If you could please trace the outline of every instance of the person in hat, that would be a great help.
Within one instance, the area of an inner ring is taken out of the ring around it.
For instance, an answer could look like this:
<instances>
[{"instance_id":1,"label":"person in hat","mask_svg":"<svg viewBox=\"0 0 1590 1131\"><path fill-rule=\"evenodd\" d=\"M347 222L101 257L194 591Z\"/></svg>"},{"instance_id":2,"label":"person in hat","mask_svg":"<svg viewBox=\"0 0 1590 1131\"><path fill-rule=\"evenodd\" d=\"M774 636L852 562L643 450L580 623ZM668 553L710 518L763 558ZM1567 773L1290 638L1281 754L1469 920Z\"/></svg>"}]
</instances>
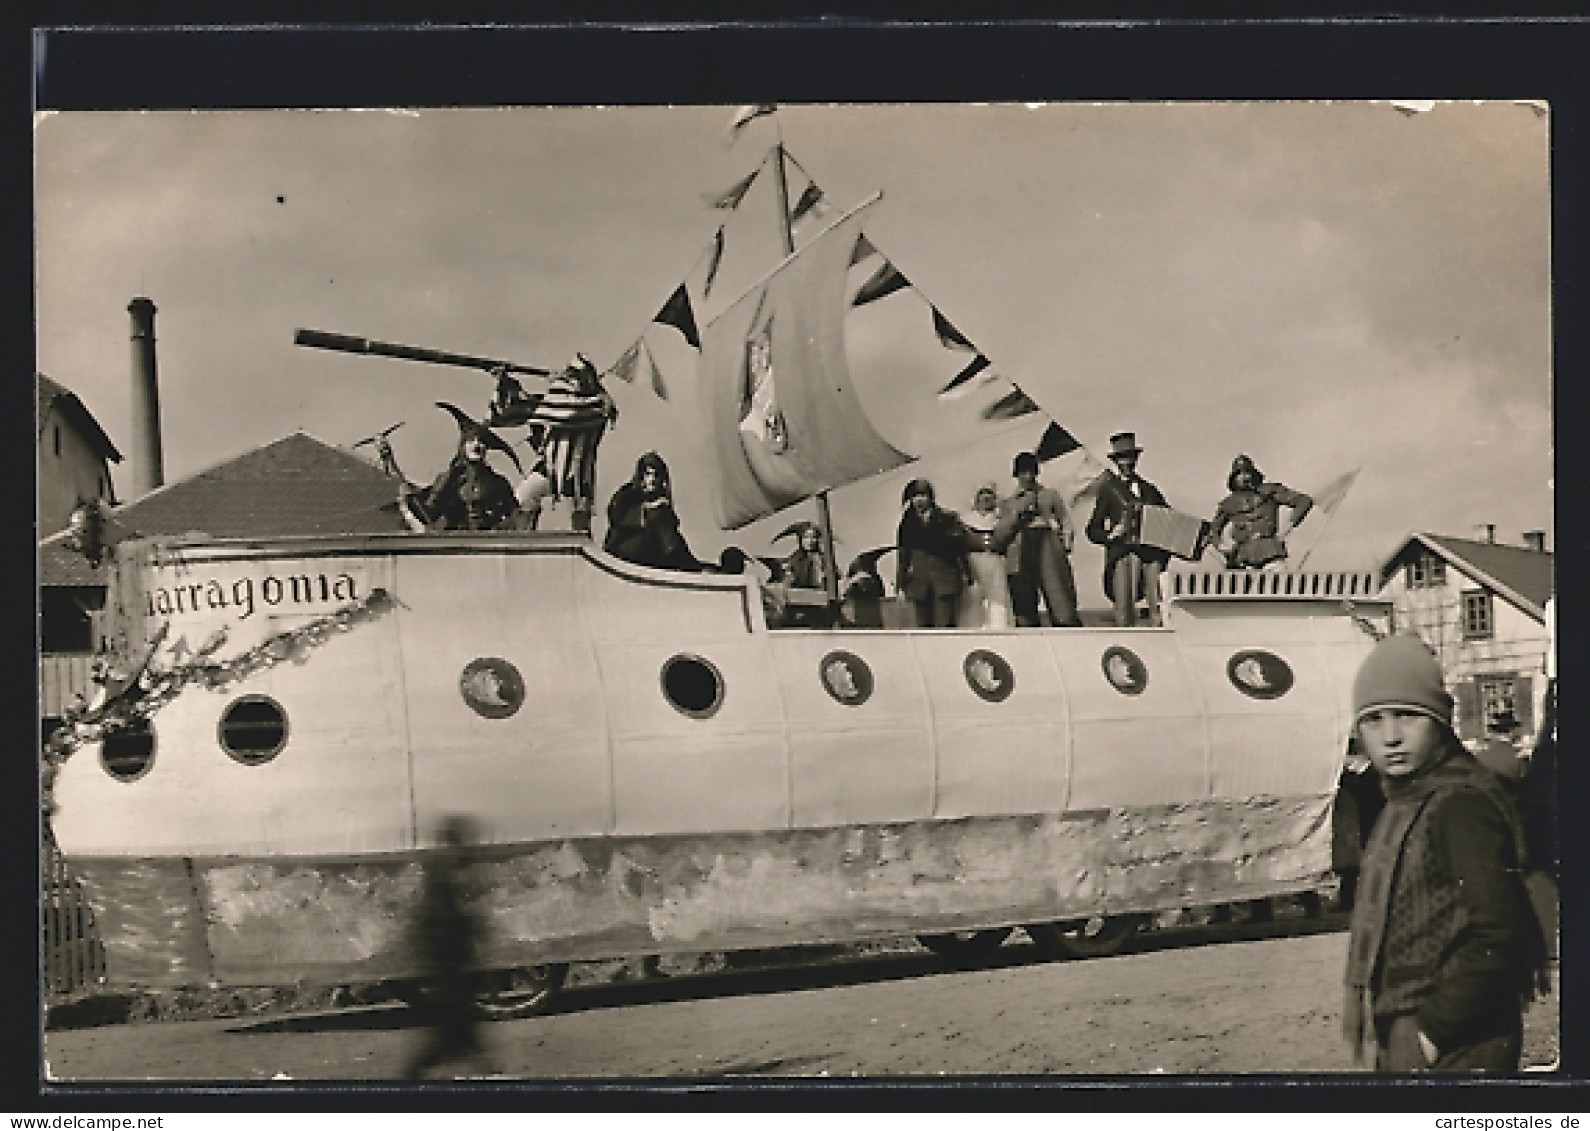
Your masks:
<instances>
[{"instance_id":1,"label":"person in hat","mask_svg":"<svg viewBox=\"0 0 1590 1131\"><path fill-rule=\"evenodd\" d=\"M1003 550L1010 596L1018 626L1035 627L1040 624L1038 604L1041 591L1052 625L1070 627L1080 626L1075 583L1068 555L1076 537L1069 511L1060 493L1039 483L1039 460L1034 452L1020 452L1013 460L1013 474L1017 481L1017 491L999 503L999 521L993 544Z\"/></svg>"},{"instance_id":2,"label":"person in hat","mask_svg":"<svg viewBox=\"0 0 1590 1131\"><path fill-rule=\"evenodd\" d=\"M1352 687L1355 739L1379 775L1386 800L1364 853L1349 940L1343 1032L1357 1060L1372 1043L1377 1071L1516 1072L1520 1062L1522 1010L1535 993L1547 989L1545 943L1521 876L1527 860L1525 835L1508 790L1464 749L1452 730L1453 705L1435 655L1414 635L1398 635L1379 640L1361 666Z\"/></svg>"},{"instance_id":3,"label":"person in hat","mask_svg":"<svg viewBox=\"0 0 1590 1131\"><path fill-rule=\"evenodd\" d=\"M608 525L603 548L612 555L636 564L665 569L699 572L703 567L691 552L679 528L679 520L672 503L669 469L660 455L652 450L639 456L631 480L618 488L610 499L607 510Z\"/></svg>"},{"instance_id":4,"label":"person in hat","mask_svg":"<svg viewBox=\"0 0 1590 1131\"><path fill-rule=\"evenodd\" d=\"M545 427L543 451L553 504L563 497L572 500L571 529L588 534L595 503L597 452L607 426L616 422L617 409L593 363L584 354L576 354L560 374L555 375L530 418L532 423Z\"/></svg>"},{"instance_id":5,"label":"person in hat","mask_svg":"<svg viewBox=\"0 0 1590 1131\"><path fill-rule=\"evenodd\" d=\"M970 567L967 560L968 533L956 513L937 506L933 484L920 477L907 484L901 497L904 509L897 533L896 590L907 595L915 606L917 627L955 627L960 594L968 582Z\"/></svg>"},{"instance_id":6,"label":"person in hat","mask_svg":"<svg viewBox=\"0 0 1590 1131\"><path fill-rule=\"evenodd\" d=\"M1228 494L1218 505L1211 524L1211 542L1218 545L1229 527L1231 543L1223 548L1229 569L1282 568L1287 556L1285 536L1305 519L1314 504L1311 497L1277 482L1268 482L1249 456L1240 453L1234 460L1227 480ZM1282 506L1289 509L1290 517L1283 527L1280 513Z\"/></svg>"},{"instance_id":7,"label":"person in hat","mask_svg":"<svg viewBox=\"0 0 1590 1131\"><path fill-rule=\"evenodd\" d=\"M957 624L1005 629L1011 625L1011 595L1004 555L995 544L999 528L1000 502L997 485L989 481L978 487L974 495L971 510L961 518L973 542L967 554L973 583L964 590L957 616Z\"/></svg>"},{"instance_id":8,"label":"person in hat","mask_svg":"<svg viewBox=\"0 0 1590 1131\"><path fill-rule=\"evenodd\" d=\"M1098 488L1095 506L1086 530L1089 540L1106 548L1103 582L1105 595L1113 602L1116 624L1129 628L1137 623L1137 600L1146 598L1150 624L1159 624L1159 576L1171 556L1167 551L1139 542L1142 508L1146 505L1168 506L1163 494L1155 485L1138 475L1136 470L1141 450L1132 432L1119 432L1110 437L1109 457L1115 474L1104 476Z\"/></svg>"},{"instance_id":9,"label":"person in hat","mask_svg":"<svg viewBox=\"0 0 1590 1131\"><path fill-rule=\"evenodd\" d=\"M454 417L459 429L458 447L449 465L427 489L406 499L406 509L425 530L491 531L516 526L519 509L513 486L486 463L487 450L504 452L523 474L519 461L507 443L489 428L471 418L455 406L444 402L436 403Z\"/></svg>"}]
</instances>

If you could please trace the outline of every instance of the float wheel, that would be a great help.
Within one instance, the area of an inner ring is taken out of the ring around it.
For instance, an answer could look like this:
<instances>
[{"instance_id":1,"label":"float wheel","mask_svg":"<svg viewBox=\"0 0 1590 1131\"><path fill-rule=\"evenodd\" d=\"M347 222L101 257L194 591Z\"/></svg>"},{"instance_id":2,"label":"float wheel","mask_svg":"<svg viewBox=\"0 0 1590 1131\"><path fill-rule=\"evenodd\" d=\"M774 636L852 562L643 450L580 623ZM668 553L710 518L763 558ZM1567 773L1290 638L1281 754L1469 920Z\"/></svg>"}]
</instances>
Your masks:
<instances>
[{"instance_id":1,"label":"float wheel","mask_svg":"<svg viewBox=\"0 0 1590 1131\"><path fill-rule=\"evenodd\" d=\"M1083 919L1026 925L1026 930L1036 945L1047 952L1082 958L1109 956L1118 953L1126 942L1139 928L1143 918L1136 915L1099 916Z\"/></svg>"},{"instance_id":2,"label":"float wheel","mask_svg":"<svg viewBox=\"0 0 1590 1131\"><path fill-rule=\"evenodd\" d=\"M483 1015L492 1020L509 1020L531 1016L541 1011L563 986L569 971L568 963L549 964L492 972L488 977L488 987L477 996L477 1004Z\"/></svg>"}]
</instances>

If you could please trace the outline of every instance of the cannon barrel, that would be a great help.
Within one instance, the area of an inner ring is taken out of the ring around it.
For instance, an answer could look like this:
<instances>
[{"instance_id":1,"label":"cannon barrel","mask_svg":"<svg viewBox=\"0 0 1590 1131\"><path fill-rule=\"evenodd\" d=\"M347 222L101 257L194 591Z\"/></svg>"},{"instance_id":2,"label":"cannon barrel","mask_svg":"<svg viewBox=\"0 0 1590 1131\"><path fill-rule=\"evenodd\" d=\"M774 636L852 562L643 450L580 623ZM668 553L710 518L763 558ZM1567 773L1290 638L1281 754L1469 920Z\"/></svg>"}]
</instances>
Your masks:
<instances>
[{"instance_id":1,"label":"cannon barrel","mask_svg":"<svg viewBox=\"0 0 1590 1131\"><path fill-rule=\"evenodd\" d=\"M294 338L295 345L352 353L389 357L420 362L478 369L489 372L503 370L508 372L548 377L551 371L547 369L522 365L516 363L376 340L310 329L297 329Z\"/></svg>"}]
</instances>

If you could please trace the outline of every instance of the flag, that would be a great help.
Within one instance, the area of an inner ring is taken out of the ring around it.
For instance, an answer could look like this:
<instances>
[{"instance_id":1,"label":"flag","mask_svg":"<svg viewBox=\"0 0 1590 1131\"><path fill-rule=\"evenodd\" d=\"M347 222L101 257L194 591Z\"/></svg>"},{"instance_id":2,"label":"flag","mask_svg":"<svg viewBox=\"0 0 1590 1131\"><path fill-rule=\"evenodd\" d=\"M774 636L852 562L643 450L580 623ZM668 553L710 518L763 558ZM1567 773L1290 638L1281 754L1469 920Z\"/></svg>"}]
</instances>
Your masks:
<instances>
[{"instance_id":1,"label":"flag","mask_svg":"<svg viewBox=\"0 0 1590 1131\"><path fill-rule=\"evenodd\" d=\"M909 280L890 263L886 262L860 287L852 301L852 306L860 306L884 297L910 286Z\"/></svg>"},{"instance_id":2,"label":"flag","mask_svg":"<svg viewBox=\"0 0 1590 1131\"><path fill-rule=\"evenodd\" d=\"M877 254L876 249L863 233L858 238L850 260L850 266L854 266L873 255Z\"/></svg>"},{"instance_id":3,"label":"flag","mask_svg":"<svg viewBox=\"0 0 1590 1131\"><path fill-rule=\"evenodd\" d=\"M641 338L636 340L613 364L608 370L604 372L603 376L613 376L628 383L633 383L638 365L642 342Z\"/></svg>"},{"instance_id":4,"label":"flag","mask_svg":"<svg viewBox=\"0 0 1590 1131\"><path fill-rule=\"evenodd\" d=\"M728 134L731 142L737 138L741 130L750 122L759 117L774 113L778 107L774 104L757 104L738 107L728 127Z\"/></svg>"},{"instance_id":5,"label":"flag","mask_svg":"<svg viewBox=\"0 0 1590 1131\"><path fill-rule=\"evenodd\" d=\"M1035 450L1035 454L1040 463L1047 461L1080 448L1080 443L1068 432L1056 423L1050 422Z\"/></svg>"},{"instance_id":6,"label":"flag","mask_svg":"<svg viewBox=\"0 0 1590 1131\"><path fill-rule=\"evenodd\" d=\"M941 389L938 395L942 399L957 399L984 385L995 376L991 373L985 373L991 365L989 359L979 353L960 373ZM985 374L981 380L973 380L981 374Z\"/></svg>"},{"instance_id":7,"label":"flag","mask_svg":"<svg viewBox=\"0 0 1590 1131\"><path fill-rule=\"evenodd\" d=\"M754 170L719 195L704 197L712 208L717 209L731 210L737 207L761 170L761 166Z\"/></svg>"},{"instance_id":8,"label":"flag","mask_svg":"<svg viewBox=\"0 0 1590 1131\"><path fill-rule=\"evenodd\" d=\"M677 328L688 342L694 348L700 349L700 340L687 290L682 282L673 294L655 316L652 321Z\"/></svg>"},{"instance_id":9,"label":"flag","mask_svg":"<svg viewBox=\"0 0 1590 1131\"><path fill-rule=\"evenodd\" d=\"M815 212L820 215L826 208L824 195L815 182L810 182L802 193L792 210L790 221L792 226L799 223L807 214Z\"/></svg>"},{"instance_id":10,"label":"flag","mask_svg":"<svg viewBox=\"0 0 1590 1131\"><path fill-rule=\"evenodd\" d=\"M974 352L976 348L935 306L932 311L935 330L942 345L948 348L960 349Z\"/></svg>"},{"instance_id":11,"label":"flag","mask_svg":"<svg viewBox=\"0 0 1590 1131\"><path fill-rule=\"evenodd\" d=\"M724 231L721 226L714 235L712 251L703 288L703 296L709 296L724 253Z\"/></svg>"},{"instance_id":12,"label":"flag","mask_svg":"<svg viewBox=\"0 0 1590 1131\"><path fill-rule=\"evenodd\" d=\"M985 420L995 420L1012 419L1035 412L1041 411L1041 407L1029 397L1019 388L1014 388L1012 392L1007 394L994 404L984 409L981 416Z\"/></svg>"},{"instance_id":13,"label":"flag","mask_svg":"<svg viewBox=\"0 0 1590 1131\"><path fill-rule=\"evenodd\" d=\"M1311 493L1314 504L1323 514L1329 515L1339 506L1352 486L1361 468L1355 468L1333 480L1319 491Z\"/></svg>"},{"instance_id":14,"label":"flag","mask_svg":"<svg viewBox=\"0 0 1590 1131\"><path fill-rule=\"evenodd\" d=\"M641 344L641 353L647 365L651 386L655 395L660 399L667 401L668 395L662 375L652 355L648 345L642 339Z\"/></svg>"}]
</instances>

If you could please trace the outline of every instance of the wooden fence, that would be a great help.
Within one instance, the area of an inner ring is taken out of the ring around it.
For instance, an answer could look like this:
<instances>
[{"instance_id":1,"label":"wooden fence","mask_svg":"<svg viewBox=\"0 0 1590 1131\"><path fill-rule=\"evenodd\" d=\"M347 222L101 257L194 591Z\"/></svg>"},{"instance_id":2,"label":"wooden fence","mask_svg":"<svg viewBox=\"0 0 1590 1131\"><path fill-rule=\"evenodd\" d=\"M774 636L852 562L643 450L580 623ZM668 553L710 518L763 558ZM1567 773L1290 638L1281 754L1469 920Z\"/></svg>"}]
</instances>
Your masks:
<instances>
[{"instance_id":1,"label":"wooden fence","mask_svg":"<svg viewBox=\"0 0 1590 1131\"><path fill-rule=\"evenodd\" d=\"M77 881L71 874L52 841L46 837L42 851L41 898L44 990L50 996L68 995L92 988L105 976L105 957L94 924L92 912Z\"/></svg>"}]
</instances>

